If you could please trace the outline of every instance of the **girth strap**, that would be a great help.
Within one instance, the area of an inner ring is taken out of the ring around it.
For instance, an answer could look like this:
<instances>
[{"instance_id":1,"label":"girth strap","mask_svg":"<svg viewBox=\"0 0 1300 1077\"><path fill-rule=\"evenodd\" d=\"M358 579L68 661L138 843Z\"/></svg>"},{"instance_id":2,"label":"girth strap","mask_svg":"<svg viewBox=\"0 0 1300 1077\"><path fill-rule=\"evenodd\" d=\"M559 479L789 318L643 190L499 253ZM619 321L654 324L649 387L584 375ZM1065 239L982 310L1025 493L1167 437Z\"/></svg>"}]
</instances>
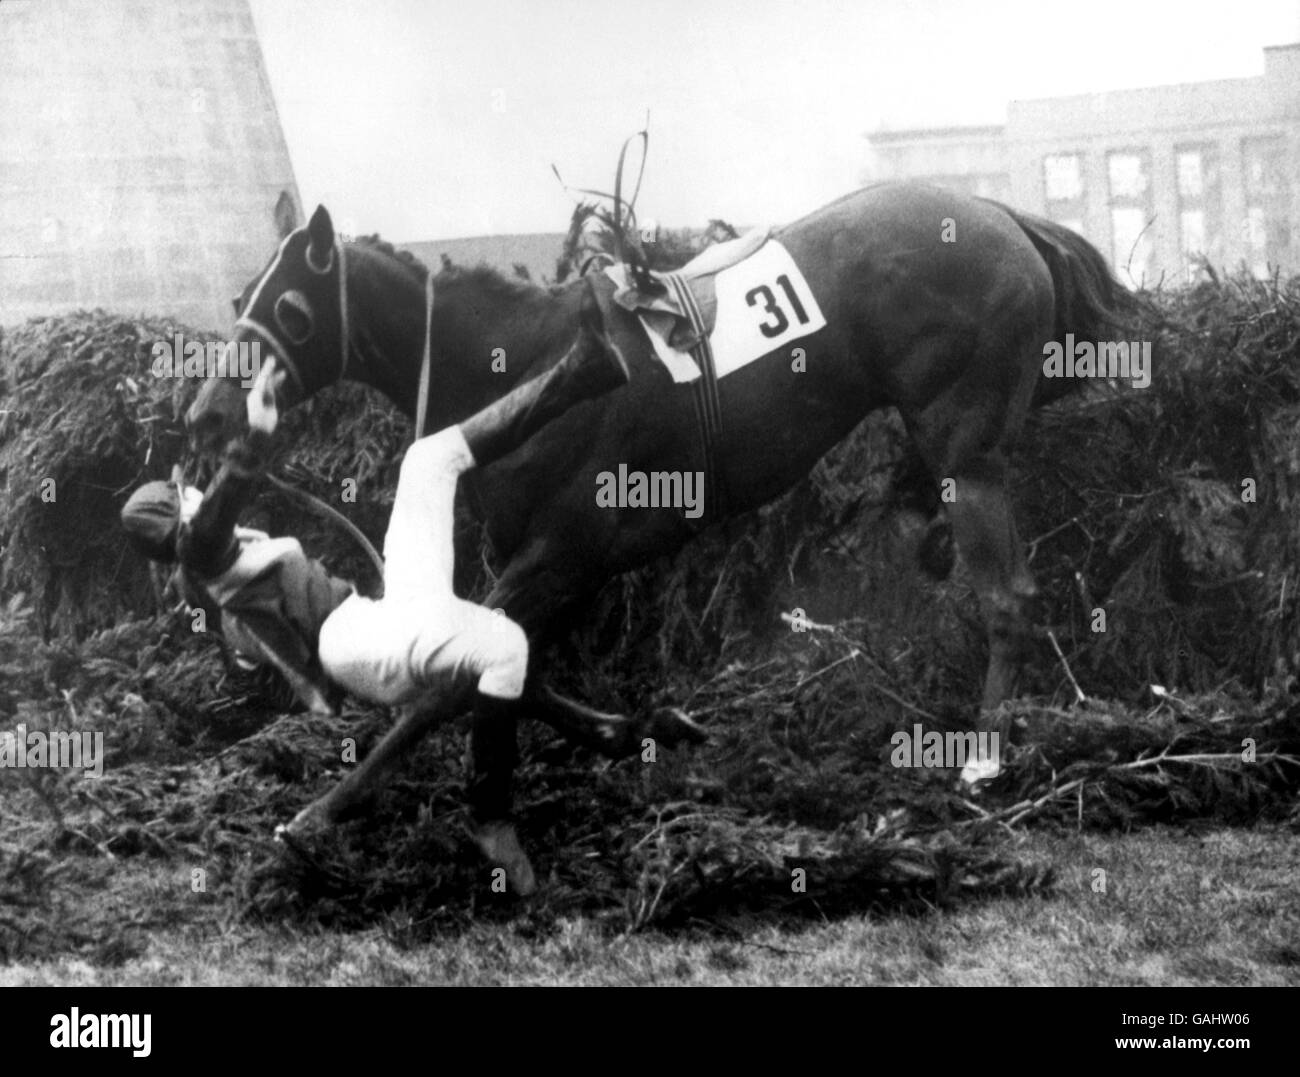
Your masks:
<instances>
[{"instance_id":1,"label":"girth strap","mask_svg":"<svg viewBox=\"0 0 1300 1077\"><path fill-rule=\"evenodd\" d=\"M704 320L688 283L677 272L665 275L682 309L686 313L697 342L688 350L701 372L701 377L694 382L694 401L705 467L705 521L715 521L725 516L726 482L717 462L717 445L722 433L722 421L718 383L712 350Z\"/></svg>"}]
</instances>

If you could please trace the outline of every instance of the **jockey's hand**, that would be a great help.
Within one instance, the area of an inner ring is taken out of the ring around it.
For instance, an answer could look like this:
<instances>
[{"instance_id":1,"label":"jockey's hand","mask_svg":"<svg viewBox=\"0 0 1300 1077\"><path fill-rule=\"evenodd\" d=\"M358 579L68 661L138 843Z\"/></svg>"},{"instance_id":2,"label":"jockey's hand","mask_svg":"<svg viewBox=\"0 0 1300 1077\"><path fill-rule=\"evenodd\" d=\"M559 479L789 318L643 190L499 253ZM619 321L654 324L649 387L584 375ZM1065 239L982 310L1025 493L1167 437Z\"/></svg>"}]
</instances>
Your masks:
<instances>
[{"instance_id":1,"label":"jockey's hand","mask_svg":"<svg viewBox=\"0 0 1300 1077\"><path fill-rule=\"evenodd\" d=\"M269 435L273 434L278 424L279 417L277 401L278 393L287 376L286 371L277 371L275 357L270 357L263 364L249 393L246 402L249 427Z\"/></svg>"}]
</instances>

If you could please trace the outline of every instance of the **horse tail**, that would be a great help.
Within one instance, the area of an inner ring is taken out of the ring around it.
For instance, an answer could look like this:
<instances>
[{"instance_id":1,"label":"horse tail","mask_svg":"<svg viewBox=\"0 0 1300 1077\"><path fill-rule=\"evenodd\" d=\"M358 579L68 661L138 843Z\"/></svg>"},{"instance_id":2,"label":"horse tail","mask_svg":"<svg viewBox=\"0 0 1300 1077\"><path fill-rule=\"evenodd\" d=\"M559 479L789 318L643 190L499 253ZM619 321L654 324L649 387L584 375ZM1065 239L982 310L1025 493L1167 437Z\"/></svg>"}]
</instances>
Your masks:
<instances>
[{"instance_id":1,"label":"horse tail","mask_svg":"<svg viewBox=\"0 0 1300 1077\"><path fill-rule=\"evenodd\" d=\"M1024 232L1047 265L1053 282L1055 297L1054 339L1063 343L1068 332L1078 339L1098 342L1117 332L1123 334L1135 324L1140 305L1136 297L1115 278L1101 253L1086 239L1061 224L996 203ZM1040 374L1032 400L1032 406L1037 407L1050 403L1081 387L1083 379L1067 378L1047 378Z\"/></svg>"}]
</instances>

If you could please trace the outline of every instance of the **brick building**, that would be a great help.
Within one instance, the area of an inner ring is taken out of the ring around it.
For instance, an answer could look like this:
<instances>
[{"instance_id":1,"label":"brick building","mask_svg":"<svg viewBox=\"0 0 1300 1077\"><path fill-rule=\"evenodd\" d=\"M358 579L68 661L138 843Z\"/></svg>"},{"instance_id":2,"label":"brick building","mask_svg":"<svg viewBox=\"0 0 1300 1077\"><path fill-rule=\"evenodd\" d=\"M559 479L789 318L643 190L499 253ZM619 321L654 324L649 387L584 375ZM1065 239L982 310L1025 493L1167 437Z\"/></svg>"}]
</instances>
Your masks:
<instances>
[{"instance_id":1,"label":"brick building","mask_svg":"<svg viewBox=\"0 0 1300 1077\"><path fill-rule=\"evenodd\" d=\"M918 178L997 199L1070 225L1106 253L1125 283L1193 280L1206 261L1217 267L1247 267L1256 275L1300 273L1300 43L1264 49L1263 76L1010 103L1005 125L870 132L869 162L863 179Z\"/></svg>"},{"instance_id":2,"label":"brick building","mask_svg":"<svg viewBox=\"0 0 1300 1077\"><path fill-rule=\"evenodd\" d=\"M0 4L0 325L79 306L172 315L200 328L229 328L231 295L262 267L277 241L269 212L282 188L298 193L247 0L6 0Z\"/></svg>"}]
</instances>

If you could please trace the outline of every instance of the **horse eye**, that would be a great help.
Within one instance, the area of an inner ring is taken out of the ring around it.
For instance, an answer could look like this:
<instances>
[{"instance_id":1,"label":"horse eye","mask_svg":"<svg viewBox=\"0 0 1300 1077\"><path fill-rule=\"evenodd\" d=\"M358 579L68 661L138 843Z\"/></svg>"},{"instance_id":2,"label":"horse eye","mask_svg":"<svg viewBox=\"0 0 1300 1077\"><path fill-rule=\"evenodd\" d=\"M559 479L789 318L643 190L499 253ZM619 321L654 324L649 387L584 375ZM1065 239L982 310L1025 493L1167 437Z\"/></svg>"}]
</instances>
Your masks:
<instances>
[{"instance_id":1,"label":"horse eye","mask_svg":"<svg viewBox=\"0 0 1300 1077\"><path fill-rule=\"evenodd\" d=\"M281 295L276 301L274 309L275 316L280 328L293 344L302 344L311 336L313 329L313 318L310 304L300 292L291 290Z\"/></svg>"},{"instance_id":2,"label":"horse eye","mask_svg":"<svg viewBox=\"0 0 1300 1077\"><path fill-rule=\"evenodd\" d=\"M232 308L236 316L240 315L242 310L243 298L242 294L237 294L231 297Z\"/></svg>"}]
</instances>

